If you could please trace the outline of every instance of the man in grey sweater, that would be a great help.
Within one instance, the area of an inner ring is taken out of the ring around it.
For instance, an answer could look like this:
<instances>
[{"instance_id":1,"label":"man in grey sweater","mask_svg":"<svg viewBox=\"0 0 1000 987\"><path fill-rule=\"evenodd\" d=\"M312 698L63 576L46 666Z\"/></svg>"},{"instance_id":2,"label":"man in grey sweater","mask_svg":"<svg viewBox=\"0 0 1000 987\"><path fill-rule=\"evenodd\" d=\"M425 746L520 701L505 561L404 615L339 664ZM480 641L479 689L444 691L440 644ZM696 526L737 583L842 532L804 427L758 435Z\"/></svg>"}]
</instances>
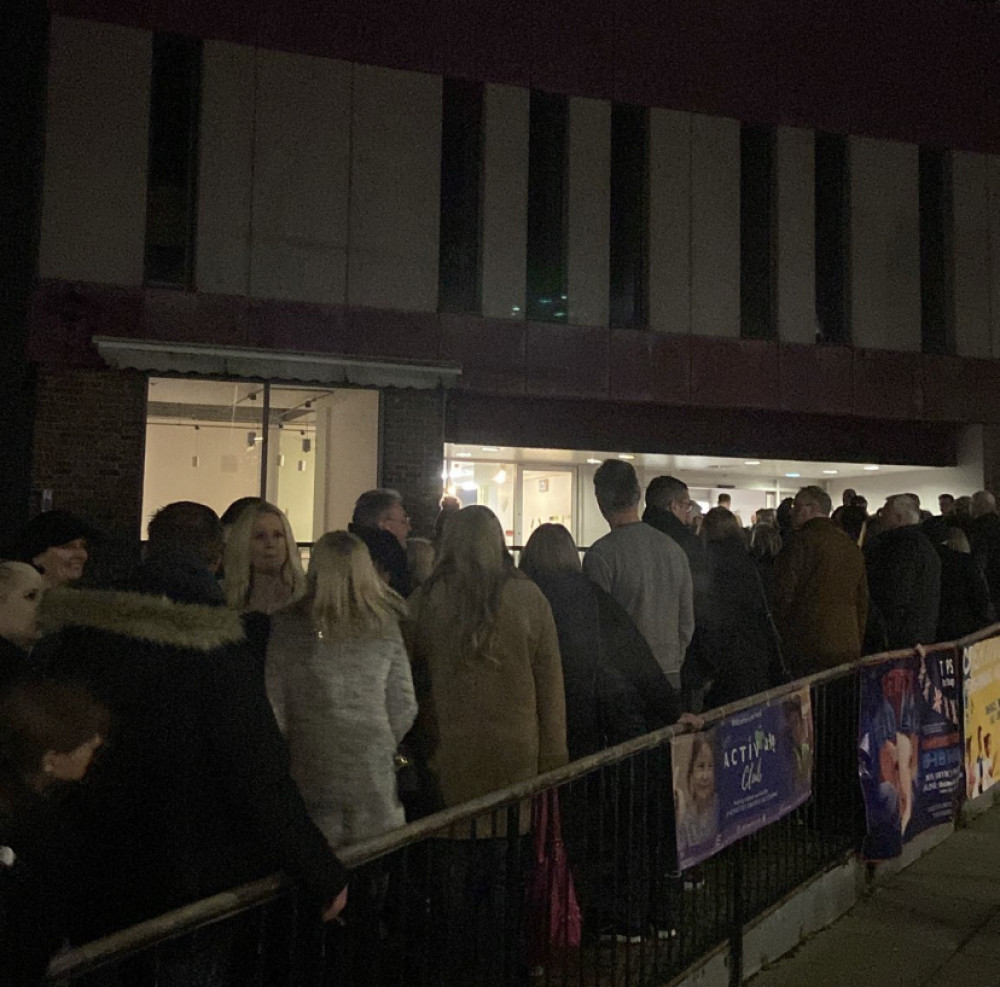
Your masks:
<instances>
[{"instance_id":1,"label":"man in grey sweater","mask_svg":"<svg viewBox=\"0 0 1000 987\"><path fill-rule=\"evenodd\" d=\"M686 555L671 538L640 520L638 509L641 493L635 471L628 462L607 459L595 473L594 484L598 506L612 530L591 547L584 559L583 568L588 577L612 596L630 615L649 645L661 668L676 689L680 687L680 668L694 630L691 573Z\"/></svg>"}]
</instances>

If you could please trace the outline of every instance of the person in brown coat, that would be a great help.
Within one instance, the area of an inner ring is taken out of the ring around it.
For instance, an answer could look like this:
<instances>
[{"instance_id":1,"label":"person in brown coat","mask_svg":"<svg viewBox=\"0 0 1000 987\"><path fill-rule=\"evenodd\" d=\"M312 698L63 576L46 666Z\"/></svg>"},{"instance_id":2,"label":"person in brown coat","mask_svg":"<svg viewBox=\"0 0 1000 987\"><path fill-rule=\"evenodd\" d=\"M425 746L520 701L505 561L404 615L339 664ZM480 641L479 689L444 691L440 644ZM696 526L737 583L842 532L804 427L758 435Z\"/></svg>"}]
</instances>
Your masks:
<instances>
[{"instance_id":1,"label":"person in brown coat","mask_svg":"<svg viewBox=\"0 0 1000 987\"><path fill-rule=\"evenodd\" d=\"M800 676L860 658L868 611L868 589L863 555L857 545L830 521L831 499L821 487L805 486L795 496L792 511L793 534L775 562L773 613L784 646L786 660L793 674Z\"/></svg>"},{"instance_id":2,"label":"person in brown coat","mask_svg":"<svg viewBox=\"0 0 1000 987\"><path fill-rule=\"evenodd\" d=\"M439 786L444 806L454 806L567 763L564 683L556 629L550 606L537 586L514 568L505 547L502 528L492 510L472 505L457 512L446 526L433 573L410 598L411 622L407 629L419 709L417 725L411 737L422 751ZM521 900L519 868L509 869L530 823L530 805L515 806L450 830L451 839L437 841L430 893L443 968L435 972L435 984L487 984L501 967L504 947L501 930L517 919L506 912L511 902Z\"/></svg>"}]
</instances>

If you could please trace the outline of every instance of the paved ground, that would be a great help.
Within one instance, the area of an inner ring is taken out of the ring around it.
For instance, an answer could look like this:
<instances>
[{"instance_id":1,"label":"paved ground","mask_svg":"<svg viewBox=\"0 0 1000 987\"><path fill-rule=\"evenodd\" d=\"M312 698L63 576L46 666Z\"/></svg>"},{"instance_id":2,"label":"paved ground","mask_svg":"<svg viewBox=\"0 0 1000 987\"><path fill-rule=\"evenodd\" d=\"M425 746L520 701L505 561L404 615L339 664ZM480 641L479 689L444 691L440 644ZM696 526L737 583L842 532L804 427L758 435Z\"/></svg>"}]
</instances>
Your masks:
<instances>
[{"instance_id":1,"label":"paved ground","mask_svg":"<svg viewBox=\"0 0 1000 987\"><path fill-rule=\"evenodd\" d=\"M998 987L1000 983L1000 805L955 834L917 862L881 886L828 929L816 935L797 950L748 982L754 987Z\"/></svg>"}]
</instances>

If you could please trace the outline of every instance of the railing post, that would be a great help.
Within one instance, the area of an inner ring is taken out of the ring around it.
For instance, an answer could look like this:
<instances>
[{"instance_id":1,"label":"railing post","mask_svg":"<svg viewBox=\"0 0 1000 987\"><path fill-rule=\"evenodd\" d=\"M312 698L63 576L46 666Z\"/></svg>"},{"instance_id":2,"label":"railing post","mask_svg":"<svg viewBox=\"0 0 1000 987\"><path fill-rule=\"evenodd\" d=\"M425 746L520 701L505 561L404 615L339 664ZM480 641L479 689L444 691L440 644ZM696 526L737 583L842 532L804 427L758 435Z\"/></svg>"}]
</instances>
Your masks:
<instances>
[{"instance_id":1,"label":"railing post","mask_svg":"<svg viewBox=\"0 0 1000 987\"><path fill-rule=\"evenodd\" d=\"M743 980L743 931L745 923L744 878L744 839L739 839L734 847L731 881L732 921L729 944L730 966L730 987L741 987Z\"/></svg>"}]
</instances>

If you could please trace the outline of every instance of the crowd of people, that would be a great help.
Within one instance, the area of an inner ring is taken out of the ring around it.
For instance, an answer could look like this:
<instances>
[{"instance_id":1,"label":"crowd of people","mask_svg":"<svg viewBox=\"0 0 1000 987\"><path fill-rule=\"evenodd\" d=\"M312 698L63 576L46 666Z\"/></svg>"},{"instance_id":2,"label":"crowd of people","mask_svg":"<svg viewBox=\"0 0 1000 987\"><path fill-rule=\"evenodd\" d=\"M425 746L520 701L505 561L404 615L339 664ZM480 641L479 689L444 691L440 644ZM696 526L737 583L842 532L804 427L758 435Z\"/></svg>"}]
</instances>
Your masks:
<instances>
[{"instance_id":1,"label":"crowd of people","mask_svg":"<svg viewBox=\"0 0 1000 987\"><path fill-rule=\"evenodd\" d=\"M632 465L616 458L596 470L593 492L610 530L582 554L564 526L544 523L532 532L516 566L494 513L445 498L431 538L414 538L402 497L385 488L360 495L349 528L324 534L312 547L306 571L284 512L257 497L237 501L221 518L205 505L182 501L162 507L150 521L143 560L122 585L86 586L88 547L100 534L79 518L57 510L38 515L0 555L0 775L0 964L14 984L37 984L51 954L283 867L300 882L318 920L339 921L347 901L348 876L335 853L340 848L678 721L697 729L700 713L862 654L959 637L990 624L1000 600L1000 516L990 492L940 500L938 516L925 512L915 494L894 494L874 515L852 490L836 510L822 487L806 486L774 510L759 510L748 529L723 501L702 516L683 481L661 475L642 491ZM444 914L474 922L470 886L505 867L505 820L491 817L450 831L440 848L450 883L437 891ZM531 814L522 812L516 826L526 833Z\"/></svg>"}]
</instances>

